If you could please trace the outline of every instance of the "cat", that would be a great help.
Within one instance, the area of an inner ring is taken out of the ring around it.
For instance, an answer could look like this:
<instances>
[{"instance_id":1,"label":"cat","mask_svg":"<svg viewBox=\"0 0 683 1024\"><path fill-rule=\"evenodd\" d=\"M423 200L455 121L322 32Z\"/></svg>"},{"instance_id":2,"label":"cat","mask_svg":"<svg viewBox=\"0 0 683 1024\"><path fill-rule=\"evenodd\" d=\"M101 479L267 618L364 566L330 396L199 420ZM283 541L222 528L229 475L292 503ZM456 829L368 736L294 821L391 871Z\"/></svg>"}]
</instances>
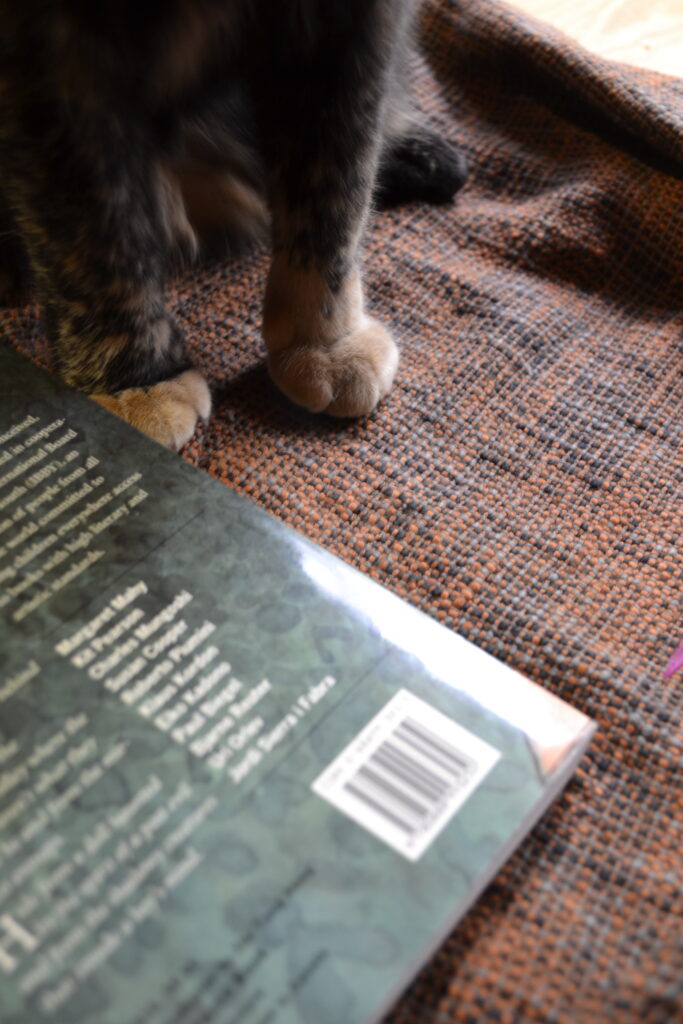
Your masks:
<instances>
[{"instance_id":1,"label":"cat","mask_svg":"<svg viewBox=\"0 0 683 1024\"><path fill-rule=\"evenodd\" d=\"M411 106L404 81L414 7L412 0L20 0L0 0L0 289L16 291L28 271L41 306L56 366L65 380L170 448L180 448L210 413L211 397L205 379L189 363L183 336L163 302L164 278L178 259L195 259L227 242L233 248L267 230L272 240L272 262L265 290L263 329L270 375L288 398L312 411L350 418L368 413L391 388L399 355L389 331L365 312L358 256L369 209L410 199L449 202L465 180L465 163L457 150L423 126Z\"/></svg>"}]
</instances>

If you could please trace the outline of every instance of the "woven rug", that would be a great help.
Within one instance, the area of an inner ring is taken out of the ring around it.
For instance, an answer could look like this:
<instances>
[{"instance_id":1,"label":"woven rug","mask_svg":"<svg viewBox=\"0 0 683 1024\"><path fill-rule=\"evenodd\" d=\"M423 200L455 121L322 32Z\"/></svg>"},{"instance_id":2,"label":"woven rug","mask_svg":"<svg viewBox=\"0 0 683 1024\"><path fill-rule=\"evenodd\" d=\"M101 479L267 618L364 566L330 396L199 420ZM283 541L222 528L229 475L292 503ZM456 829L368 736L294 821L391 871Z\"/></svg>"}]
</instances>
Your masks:
<instances>
[{"instance_id":1,"label":"woven rug","mask_svg":"<svg viewBox=\"0 0 683 1024\"><path fill-rule=\"evenodd\" d=\"M187 458L476 643L598 719L599 733L573 782L389 1016L388 1024L552 1022L590 1024L670 1024L683 1018L681 676L662 680L662 668L683 631L680 543L683 520L683 82L593 58L558 33L492 0L435 0L426 6L414 74L421 103L433 123L467 152L472 174L454 206L436 209L417 204L373 219L367 234L365 277L371 308L394 328L403 350L397 387L372 418L350 424L312 417L292 407L271 386L264 371L258 321L268 255L263 250L236 264L216 264L173 283L168 299L188 333L194 357L215 386L216 416L184 450ZM45 363L44 337L34 309L0 310L0 331L12 343Z\"/></svg>"}]
</instances>

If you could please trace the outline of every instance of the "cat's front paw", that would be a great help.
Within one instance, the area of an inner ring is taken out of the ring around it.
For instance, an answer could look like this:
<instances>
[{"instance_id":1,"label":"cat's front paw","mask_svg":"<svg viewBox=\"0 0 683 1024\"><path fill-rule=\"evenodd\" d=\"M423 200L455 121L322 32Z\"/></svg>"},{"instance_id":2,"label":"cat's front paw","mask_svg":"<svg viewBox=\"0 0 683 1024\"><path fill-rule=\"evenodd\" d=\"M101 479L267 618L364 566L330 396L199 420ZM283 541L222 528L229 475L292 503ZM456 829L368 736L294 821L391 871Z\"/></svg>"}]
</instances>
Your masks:
<instances>
[{"instance_id":1,"label":"cat's front paw","mask_svg":"<svg viewBox=\"0 0 683 1024\"><path fill-rule=\"evenodd\" d=\"M179 450L192 436L199 418L207 420L211 411L211 398L208 385L202 375L196 370L188 370L173 378L145 388L130 388L112 395L104 394L91 394L91 398L164 446L173 450Z\"/></svg>"},{"instance_id":2,"label":"cat's front paw","mask_svg":"<svg viewBox=\"0 0 683 1024\"><path fill-rule=\"evenodd\" d=\"M371 412L390 389L398 367L398 349L387 330L377 321L367 318L362 328L331 344L323 345L296 344L270 355L268 365L271 376L280 389L293 401L313 412L324 412L339 417L357 417Z\"/></svg>"}]
</instances>

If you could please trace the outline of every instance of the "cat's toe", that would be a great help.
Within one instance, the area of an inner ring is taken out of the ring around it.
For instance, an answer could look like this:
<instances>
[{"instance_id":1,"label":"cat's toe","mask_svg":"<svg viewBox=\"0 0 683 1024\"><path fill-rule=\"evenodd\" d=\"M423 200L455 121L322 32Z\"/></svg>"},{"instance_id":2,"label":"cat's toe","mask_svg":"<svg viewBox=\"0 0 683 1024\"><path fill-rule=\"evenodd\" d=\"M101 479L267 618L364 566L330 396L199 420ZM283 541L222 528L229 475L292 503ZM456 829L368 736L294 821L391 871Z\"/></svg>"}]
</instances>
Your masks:
<instances>
[{"instance_id":1,"label":"cat's toe","mask_svg":"<svg viewBox=\"0 0 683 1024\"><path fill-rule=\"evenodd\" d=\"M419 200L437 204L449 203L466 181L468 168L465 160L459 150L436 134L424 130L413 135L395 141L383 155L379 172L375 195L376 204L381 208L386 208L405 202Z\"/></svg>"},{"instance_id":2,"label":"cat's toe","mask_svg":"<svg viewBox=\"0 0 683 1024\"><path fill-rule=\"evenodd\" d=\"M113 395L103 394L92 394L91 398L167 448L179 450L192 436L199 418L208 420L211 410L211 398L208 385L202 375L196 370L188 370L173 378L145 388L130 388Z\"/></svg>"},{"instance_id":3,"label":"cat's toe","mask_svg":"<svg viewBox=\"0 0 683 1024\"><path fill-rule=\"evenodd\" d=\"M398 365L398 349L387 330L379 323L368 318L363 328L329 345L296 345L270 356L268 365L273 380L291 400L313 412L324 412L339 417L356 417L370 413L391 388Z\"/></svg>"}]
</instances>

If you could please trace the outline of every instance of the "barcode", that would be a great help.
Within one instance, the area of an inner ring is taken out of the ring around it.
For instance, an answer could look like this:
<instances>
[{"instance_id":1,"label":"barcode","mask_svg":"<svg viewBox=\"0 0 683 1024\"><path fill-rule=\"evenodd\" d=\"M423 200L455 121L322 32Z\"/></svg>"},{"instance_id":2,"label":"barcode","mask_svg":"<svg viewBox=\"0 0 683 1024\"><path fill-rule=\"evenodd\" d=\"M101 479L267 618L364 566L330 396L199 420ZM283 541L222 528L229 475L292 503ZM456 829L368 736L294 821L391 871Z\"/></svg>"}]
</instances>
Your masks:
<instances>
[{"instance_id":1,"label":"barcode","mask_svg":"<svg viewBox=\"0 0 683 1024\"><path fill-rule=\"evenodd\" d=\"M423 830L449 799L459 791L476 769L476 763L451 745L441 741L435 733L423 727L411 717L400 723L389 739L384 741L377 750L344 787L349 792L385 817L410 836Z\"/></svg>"},{"instance_id":2,"label":"barcode","mask_svg":"<svg viewBox=\"0 0 683 1024\"><path fill-rule=\"evenodd\" d=\"M499 752L459 724L407 691L401 690L364 728L312 784L315 792L411 860L418 859L468 798L500 757Z\"/></svg>"}]
</instances>

